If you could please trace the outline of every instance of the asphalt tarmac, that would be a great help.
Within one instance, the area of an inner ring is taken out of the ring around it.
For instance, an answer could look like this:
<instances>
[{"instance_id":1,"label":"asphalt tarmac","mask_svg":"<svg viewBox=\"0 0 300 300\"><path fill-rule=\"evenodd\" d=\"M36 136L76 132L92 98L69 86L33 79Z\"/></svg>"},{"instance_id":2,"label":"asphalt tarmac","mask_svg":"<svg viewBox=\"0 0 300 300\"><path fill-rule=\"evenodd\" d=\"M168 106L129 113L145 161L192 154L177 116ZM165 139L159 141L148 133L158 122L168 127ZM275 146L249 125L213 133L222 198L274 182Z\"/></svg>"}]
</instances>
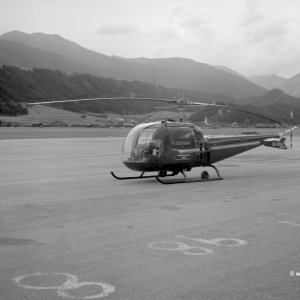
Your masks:
<instances>
[{"instance_id":1,"label":"asphalt tarmac","mask_svg":"<svg viewBox=\"0 0 300 300\"><path fill-rule=\"evenodd\" d=\"M0 299L6 300L27 299L33 300L66 299L183 299L300 299L300 137L295 137L293 152L263 147L258 148L216 164L225 180L208 182L172 185L162 185L154 179L119 181L111 177L110 170L121 176L133 174L122 165L120 153L122 138L116 137L100 138L20 139L0 140ZM199 176L201 169L195 169L189 176Z\"/></svg>"}]
</instances>

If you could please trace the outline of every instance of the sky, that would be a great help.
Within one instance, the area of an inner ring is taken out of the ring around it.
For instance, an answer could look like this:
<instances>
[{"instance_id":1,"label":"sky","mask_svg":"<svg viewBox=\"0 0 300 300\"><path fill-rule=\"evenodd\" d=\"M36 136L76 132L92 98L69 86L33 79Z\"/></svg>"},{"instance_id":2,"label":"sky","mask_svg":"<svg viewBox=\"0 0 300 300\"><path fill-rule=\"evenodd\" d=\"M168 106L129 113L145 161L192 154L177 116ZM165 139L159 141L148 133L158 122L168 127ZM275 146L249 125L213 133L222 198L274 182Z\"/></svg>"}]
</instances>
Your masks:
<instances>
[{"instance_id":1,"label":"sky","mask_svg":"<svg viewBox=\"0 0 300 300\"><path fill-rule=\"evenodd\" d=\"M235 70L246 76L275 74L285 77L290 77L300 72L300 0L295 0L0 0L0 35L7 32L17 30L28 33L41 32L48 34L58 34L64 38L75 42L84 47L110 56L115 55L128 58L141 57L155 58L176 57L190 58L196 61L213 65L221 65Z\"/></svg>"}]
</instances>

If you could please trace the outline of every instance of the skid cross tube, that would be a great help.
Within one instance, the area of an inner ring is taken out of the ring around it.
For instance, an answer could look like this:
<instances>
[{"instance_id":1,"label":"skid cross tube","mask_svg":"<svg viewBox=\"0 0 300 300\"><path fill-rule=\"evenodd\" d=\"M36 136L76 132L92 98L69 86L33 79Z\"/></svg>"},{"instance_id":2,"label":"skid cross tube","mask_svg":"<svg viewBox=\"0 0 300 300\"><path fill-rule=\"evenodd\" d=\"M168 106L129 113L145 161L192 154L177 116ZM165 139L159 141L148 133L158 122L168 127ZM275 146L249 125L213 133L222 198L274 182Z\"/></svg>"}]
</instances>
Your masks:
<instances>
[{"instance_id":1,"label":"skid cross tube","mask_svg":"<svg viewBox=\"0 0 300 300\"><path fill-rule=\"evenodd\" d=\"M210 178L204 179L188 179L184 171L180 171L184 177L184 179L182 180L162 180L160 176L157 176L155 177L157 181L163 184L169 184L186 183L198 182L211 181L220 180L224 179L220 176L220 174L218 170L215 166L211 165L207 165L206 167L211 167L215 170L218 177L216 178L208 179Z\"/></svg>"},{"instance_id":2,"label":"skid cross tube","mask_svg":"<svg viewBox=\"0 0 300 300\"><path fill-rule=\"evenodd\" d=\"M212 168L216 171L218 178L216 179L220 180L224 179L220 176L220 174L218 170L217 167L216 167L213 165L209 165L207 166Z\"/></svg>"}]
</instances>

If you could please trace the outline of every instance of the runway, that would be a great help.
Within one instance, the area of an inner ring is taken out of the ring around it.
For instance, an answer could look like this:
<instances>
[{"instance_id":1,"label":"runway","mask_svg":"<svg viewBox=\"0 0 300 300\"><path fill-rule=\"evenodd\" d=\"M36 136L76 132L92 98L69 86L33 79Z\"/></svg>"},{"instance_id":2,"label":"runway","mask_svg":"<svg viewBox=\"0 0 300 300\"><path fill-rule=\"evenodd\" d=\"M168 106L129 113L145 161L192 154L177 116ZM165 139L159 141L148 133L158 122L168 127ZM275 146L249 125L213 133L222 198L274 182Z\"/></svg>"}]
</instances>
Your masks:
<instances>
[{"instance_id":1,"label":"runway","mask_svg":"<svg viewBox=\"0 0 300 300\"><path fill-rule=\"evenodd\" d=\"M294 151L286 151L265 147L258 148L216 164L224 180L219 181L161 186L155 179L124 181L118 181L110 176L110 171L123 175L134 174L122 165L120 151L123 139L119 137L96 138L6 139L0 141L0 297L5 300L28 299L32 300L75 299L127 299L131 300L152 299L229 299L299 299L300 291L300 204L299 200L300 150L300 136L294 139ZM200 175L201 169L195 169L190 176Z\"/></svg>"}]
</instances>

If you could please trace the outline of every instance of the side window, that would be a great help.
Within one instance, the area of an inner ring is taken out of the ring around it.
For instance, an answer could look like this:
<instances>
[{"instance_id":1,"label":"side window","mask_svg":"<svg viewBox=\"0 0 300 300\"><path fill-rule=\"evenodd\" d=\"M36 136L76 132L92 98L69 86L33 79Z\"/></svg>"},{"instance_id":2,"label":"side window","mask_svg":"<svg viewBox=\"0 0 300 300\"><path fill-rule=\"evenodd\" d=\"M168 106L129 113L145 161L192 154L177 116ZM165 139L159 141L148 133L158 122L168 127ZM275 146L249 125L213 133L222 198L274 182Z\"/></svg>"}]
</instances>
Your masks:
<instances>
[{"instance_id":1,"label":"side window","mask_svg":"<svg viewBox=\"0 0 300 300\"><path fill-rule=\"evenodd\" d=\"M192 131L188 128L170 128L170 135L171 145L179 147L194 147L194 137Z\"/></svg>"}]
</instances>

